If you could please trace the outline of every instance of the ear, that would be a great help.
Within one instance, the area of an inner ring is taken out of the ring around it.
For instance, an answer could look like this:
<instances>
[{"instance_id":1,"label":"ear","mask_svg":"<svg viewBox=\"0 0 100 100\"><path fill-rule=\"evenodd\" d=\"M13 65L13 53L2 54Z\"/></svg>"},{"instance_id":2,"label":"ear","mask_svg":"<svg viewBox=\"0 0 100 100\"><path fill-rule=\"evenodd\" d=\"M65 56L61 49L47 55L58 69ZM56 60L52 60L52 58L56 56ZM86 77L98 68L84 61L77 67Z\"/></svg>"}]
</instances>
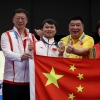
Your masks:
<instances>
[{"instance_id":1,"label":"ear","mask_svg":"<svg viewBox=\"0 0 100 100\"><path fill-rule=\"evenodd\" d=\"M28 17L26 20L26 23L28 23Z\"/></svg>"},{"instance_id":2,"label":"ear","mask_svg":"<svg viewBox=\"0 0 100 100\"><path fill-rule=\"evenodd\" d=\"M12 18L12 22L14 23L14 18Z\"/></svg>"},{"instance_id":3,"label":"ear","mask_svg":"<svg viewBox=\"0 0 100 100\"><path fill-rule=\"evenodd\" d=\"M83 28L84 30L84 24L82 24Z\"/></svg>"},{"instance_id":4,"label":"ear","mask_svg":"<svg viewBox=\"0 0 100 100\"><path fill-rule=\"evenodd\" d=\"M57 34L57 30L56 28L56 32Z\"/></svg>"}]
</instances>

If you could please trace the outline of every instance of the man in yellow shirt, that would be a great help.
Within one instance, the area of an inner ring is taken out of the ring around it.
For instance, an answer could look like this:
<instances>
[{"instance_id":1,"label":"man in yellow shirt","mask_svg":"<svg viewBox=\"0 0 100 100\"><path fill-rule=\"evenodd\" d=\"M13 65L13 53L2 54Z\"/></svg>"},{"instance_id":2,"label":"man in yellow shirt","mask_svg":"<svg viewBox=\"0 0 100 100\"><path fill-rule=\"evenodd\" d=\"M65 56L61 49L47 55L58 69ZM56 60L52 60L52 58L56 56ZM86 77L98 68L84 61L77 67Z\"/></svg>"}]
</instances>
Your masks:
<instances>
[{"instance_id":1,"label":"man in yellow shirt","mask_svg":"<svg viewBox=\"0 0 100 100\"><path fill-rule=\"evenodd\" d=\"M65 47L66 57L69 58L88 58L89 56L89 49L93 47L94 43L94 39L90 36L85 34L84 32L84 28L83 19L79 16L74 16L70 18L69 21L69 31L70 35L67 36L60 39L62 40L59 41L63 41L66 46Z\"/></svg>"}]
</instances>

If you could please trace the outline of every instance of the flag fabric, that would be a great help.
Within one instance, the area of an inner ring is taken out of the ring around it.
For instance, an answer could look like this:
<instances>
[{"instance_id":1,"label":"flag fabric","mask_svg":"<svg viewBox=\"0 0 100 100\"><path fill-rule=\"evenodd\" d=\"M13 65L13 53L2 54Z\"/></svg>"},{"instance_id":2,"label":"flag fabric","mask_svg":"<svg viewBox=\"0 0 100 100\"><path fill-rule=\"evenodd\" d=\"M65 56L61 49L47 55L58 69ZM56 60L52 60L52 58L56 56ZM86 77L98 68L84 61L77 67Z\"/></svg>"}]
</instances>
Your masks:
<instances>
[{"instance_id":1,"label":"flag fabric","mask_svg":"<svg viewBox=\"0 0 100 100\"><path fill-rule=\"evenodd\" d=\"M100 100L100 59L83 59L59 58L54 57L38 56L34 56L35 80L35 100Z\"/></svg>"}]
</instances>

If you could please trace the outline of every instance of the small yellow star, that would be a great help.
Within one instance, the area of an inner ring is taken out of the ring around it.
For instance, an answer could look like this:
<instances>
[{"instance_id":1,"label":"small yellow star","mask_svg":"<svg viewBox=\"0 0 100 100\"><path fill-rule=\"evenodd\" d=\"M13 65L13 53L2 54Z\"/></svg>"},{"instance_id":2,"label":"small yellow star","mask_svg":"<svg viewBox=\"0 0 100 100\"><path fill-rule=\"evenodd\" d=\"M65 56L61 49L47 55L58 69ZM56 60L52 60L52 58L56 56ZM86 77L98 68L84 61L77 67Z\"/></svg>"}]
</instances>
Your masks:
<instances>
[{"instance_id":1,"label":"small yellow star","mask_svg":"<svg viewBox=\"0 0 100 100\"><path fill-rule=\"evenodd\" d=\"M75 68L76 69L74 65L71 65L69 70L72 70L74 73Z\"/></svg>"},{"instance_id":2,"label":"small yellow star","mask_svg":"<svg viewBox=\"0 0 100 100\"><path fill-rule=\"evenodd\" d=\"M85 87L82 87L81 85L75 88L79 89L78 90L78 92L82 92L82 89Z\"/></svg>"},{"instance_id":3,"label":"small yellow star","mask_svg":"<svg viewBox=\"0 0 100 100\"><path fill-rule=\"evenodd\" d=\"M57 80L62 77L63 77L63 75L59 75L55 74L55 71L53 67L52 68L52 69L50 73L43 73L48 79L45 86L46 86L53 83L55 86L59 88Z\"/></svg>"},{"instance_id":4,"label":"small yellow star","mask_svg":"<svg viewBox=\"0 0 100 100\"><path fill-rule=\"evenodd\" d=\"M74 93L70 94L69 93L69 98L72 100L76 97L72 94Z\"/></svg>"},{"instance_id":5,"label":"small yellow star","mask_svg":"<svg viewBox=\"0 0 100 100\"><path fill-rule=\"evenodd\" d=\"M84 75L79 73L77 77L80 79L80 80L84 78L83 76Z\"/></svg>"}]
</instances>

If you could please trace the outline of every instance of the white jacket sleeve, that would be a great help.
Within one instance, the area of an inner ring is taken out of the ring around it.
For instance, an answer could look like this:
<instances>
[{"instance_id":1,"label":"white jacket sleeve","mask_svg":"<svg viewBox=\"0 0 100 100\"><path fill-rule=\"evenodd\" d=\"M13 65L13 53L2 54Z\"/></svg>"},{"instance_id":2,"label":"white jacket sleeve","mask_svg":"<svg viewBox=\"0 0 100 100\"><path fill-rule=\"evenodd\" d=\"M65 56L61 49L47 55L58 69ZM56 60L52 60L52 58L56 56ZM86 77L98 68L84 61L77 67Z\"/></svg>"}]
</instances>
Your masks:
<instances>
[{"instance_id":1,"label":"white jacket sleeve","mask_svg":"<svg viewBox=\"0 0 100 100\"><path fill-rule=\"evenodd\" d=\"M9 39L7 35L8 34L3 33L1 36L1 47L4 54L6 60L7 59L13 61L21 61L21 54L13 52L14 51L11 51Z\"/></svg>"}]
</instances>

